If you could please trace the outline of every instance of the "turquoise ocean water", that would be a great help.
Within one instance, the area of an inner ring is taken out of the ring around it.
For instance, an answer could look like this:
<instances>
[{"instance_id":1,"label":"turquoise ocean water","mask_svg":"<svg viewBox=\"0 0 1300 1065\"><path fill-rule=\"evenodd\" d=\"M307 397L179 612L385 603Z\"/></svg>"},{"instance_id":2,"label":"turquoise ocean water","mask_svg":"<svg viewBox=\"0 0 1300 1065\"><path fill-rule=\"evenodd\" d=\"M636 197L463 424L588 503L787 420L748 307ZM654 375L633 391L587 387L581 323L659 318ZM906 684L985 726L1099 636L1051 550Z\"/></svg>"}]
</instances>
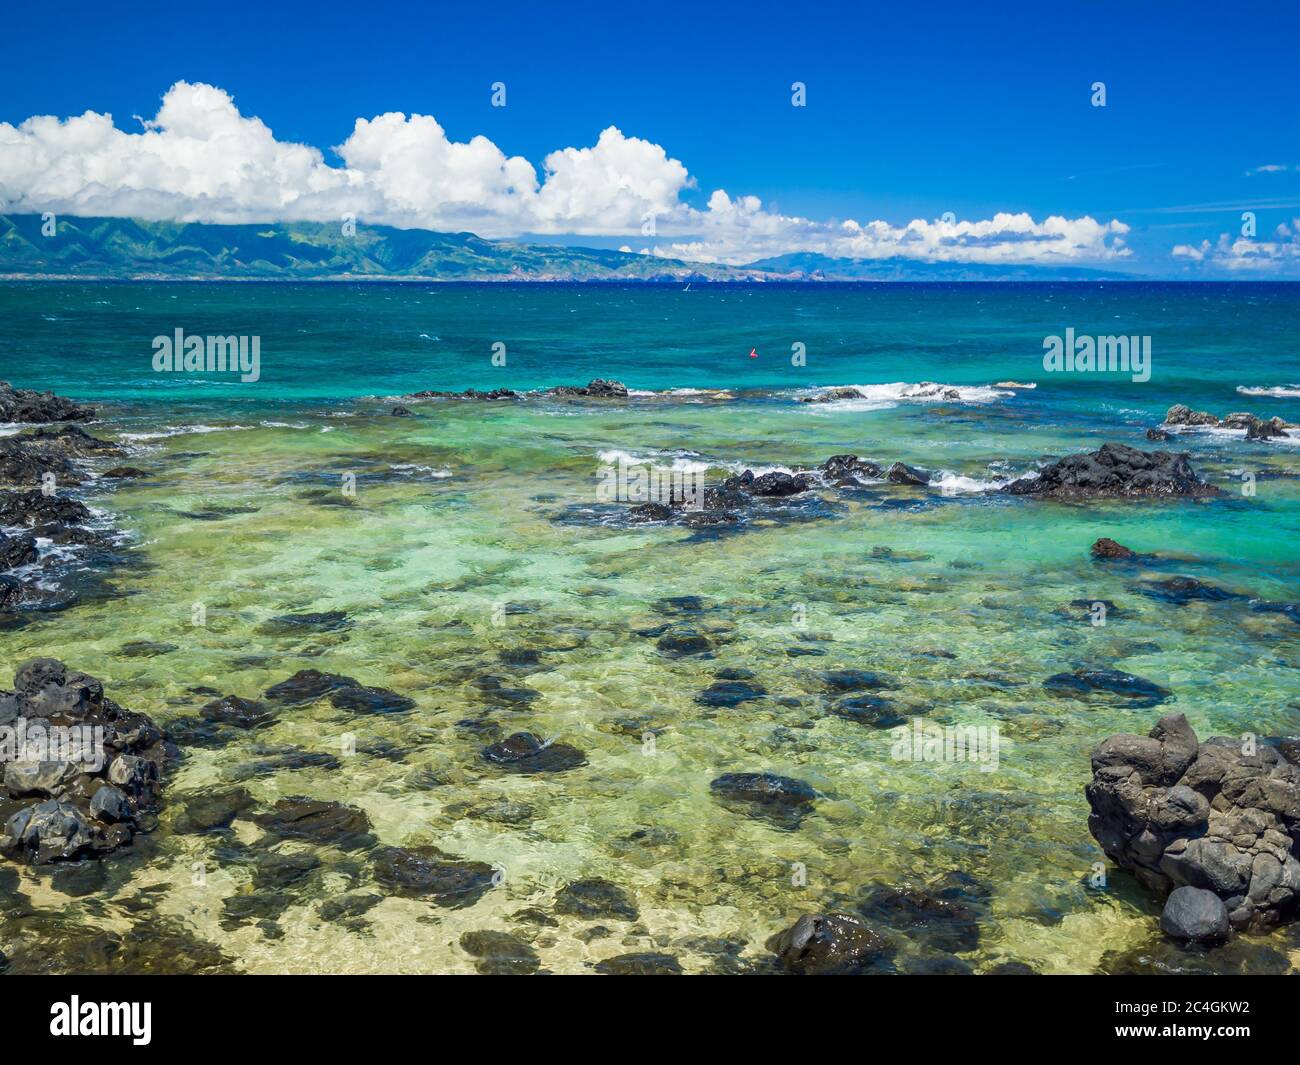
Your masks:
<instances>
[{"instance_id":1,"label":"turquoise ocean water","mask_svg":"<svg viewBox=\"0 0 1300 1065\"><path fill-rule=\"evenodd\" d=\"M41 920L4 919L0 944L20 968L59 968L86 938L150 925L243 971L474 971L464 933L502 929L527 941L546 969L576 972L624 952L671 953L687 971L763 969L766 938L804 913L851 907L874 885L930 884L958 872L979 882L978 936L944 945L895 929L901 971L954 951L974 971L1014 958L1045 972L1115 971L1184 963L1161 954L1154 901L1113 869L1105 890L1087 884L1100 852L1086 830L1088 751L1106 734L1147 730L1164 709L1184 712L1200 734L1300 734L1300 625L1232 602L1171 605L1143 593L1151 581L1183 573L1270 601L1300 600L1300 439L1253 443L1232 432L1184 432L1172 444L1227 494L1210 502L1055 504L998 495L996 487L1053 457L1117 442L1142 447L1170 404L1300 421L1300 286L1147 284L730 286L134 284L0 285L0 379L93 402L101 412L89 431L120 442L149 477L87 494L126 533L131 564L111 574L111 590L0 636L0 673L33 654L52 654L102 678L116 701L182 726L215 691L252 697L305 666L344 674L414 699L407 714L358 715L321 702L281 714L274 727L186 755L149 855L125 861L88 895L24 872L22 888ZM731 472L812 465L840 452L930 469L939 488L836 497L720 535L619 522L596 502L599 469L613 460ZM211 835L178 832L176 819L192 797L239 786L262 808L288 794L343 801L366 811L380 846L430 845L501 869L501 882L470 908L448 909L377 888L366 856L317 847L320 863L295 883L268 888L258 873L268 845L250 815ZM827 670L876 670L905 718L1000 729L998 769L896 760L889 733L830 713ZM260 381L153 372L152 339L175 331L260 337ZM821 797L797 830L746 816L710 797L718 774L767 770L809 782ZM1152 337L1151 377L1044 372L1043 339L1065 333ZM1120 668L1172 688L1175 700L1157 710L1051 698L1041 680L1084 664ZM537 389L613 377L634 391L629 401L408 402L414 418L390 417L398 398L421 389ZM559 774L503 775L478 756L485 743L523 729L582 749L588 764ZM566 883L593 876L617 883L637 904L635 920L529 922ZM1290 967L1291 938L1246 937L1204 966ZM723 670L744 671L763 694L730 708L697 701ZM285 635L264 623L287 612L345 611L346 628ZM1087 548L1100 535L1164 557L1147 565L1098 567ZM705 637L708 656L669 657L645 633L663 629ZM855 384L867 398L827 404L798 403L811 389ZM1103 599L1119 607L1100 627L1072 602ZM334 763L292 767L292 752L336 753ZM341 917L326 900L379 895ZM123 644L148 640L168 650L124 656ZM532 694L504 702L484 677ZM956 389L940 396L909 394L923 381ZM689 617L665 599L699 597ZM180 964L148 954L141 968Z\"/></svg>"}]
</instances>

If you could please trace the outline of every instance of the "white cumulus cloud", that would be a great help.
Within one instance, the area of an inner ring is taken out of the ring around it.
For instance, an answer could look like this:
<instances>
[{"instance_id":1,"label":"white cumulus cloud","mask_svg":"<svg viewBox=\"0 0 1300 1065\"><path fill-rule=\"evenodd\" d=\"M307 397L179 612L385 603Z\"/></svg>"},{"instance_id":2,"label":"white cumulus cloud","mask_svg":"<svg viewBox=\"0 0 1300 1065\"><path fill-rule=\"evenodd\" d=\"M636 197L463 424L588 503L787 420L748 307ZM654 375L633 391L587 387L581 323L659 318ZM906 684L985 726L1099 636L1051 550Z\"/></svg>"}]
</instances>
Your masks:
<instances>
[{"instance_id":1,"label":"white cumulus cloud","mask_svg":"<svg viewBox=\"0 0 1300 1065\"><path fill-rule=\"evenodd\" d=\"M1221 234L1215 242L1204 240L1197 244L1182 244L1174 246L1171 253L1174 258L1196 266L1246 273L1253 271L1275 271L1281 268L1300 267L1300 217L1288 224L1284 223L1278 225L1269 239L1251 239Z\"/></svg>"},{"instance_id":2,"label":"white cumulus cloud","mask_svg":"<svg viewBox=\"0 0 1300 1065\"><path fill-rule=\"evenodd\" d=\"M982 221L914 220L902 226L880 221L819 221L766 210L757 198L714 190L701 210L682 197L697 186L686 167L660 146L608 126L591 146L559 148L543 158L541 174L525 157L509 156L485 136L453 142L433 116L393 113L357 119L348 138L334 149L341 163L333 166L318 148L279 140L258 117L242 115L228 92L214 86L181 81L166 91L157 115L136 132L117 129L111 115L92 112L64 119L38 115L16 125L0 122L0 211L137 217L192 222L336 221L348 214L365 223L437 230L470 230L488 238L536 234L634 237L648 254L735 264L797 251L853 258L903 257L931 261L986 263L1056 263L1112 260L1128 256L1123 222L1003 213Z\"/></svg>"}]
</instances>

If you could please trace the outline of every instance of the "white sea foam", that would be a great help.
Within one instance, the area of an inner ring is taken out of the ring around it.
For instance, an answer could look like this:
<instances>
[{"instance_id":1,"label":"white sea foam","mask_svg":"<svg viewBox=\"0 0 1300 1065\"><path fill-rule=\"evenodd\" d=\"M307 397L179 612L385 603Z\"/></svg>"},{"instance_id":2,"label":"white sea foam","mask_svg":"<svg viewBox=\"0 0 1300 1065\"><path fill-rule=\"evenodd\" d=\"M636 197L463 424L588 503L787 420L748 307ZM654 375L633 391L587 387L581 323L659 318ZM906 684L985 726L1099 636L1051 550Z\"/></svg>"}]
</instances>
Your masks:
<instances>
[{"instance_id":1,"label":"white sea foam","mask_svg":"<svg viewBox=\"0 0 1300 1065\"><path fill-rule=\"evenodd\" d=\"M930 487L939 489L945 495L964 494L977 494L998 491L1013 481L1019 479L1039 476L1035 473L1010 476L1005 478L983 479L965 476L946 470L941 470L931 477Z\"/></svg>"},{"instance_id":2,"label":"white sea foam","mask_svg":"<svg viewBox=\"0 0 1300 1065\"><path fill-rule=\"evenodd\" d=\"M1284 398L1291 398L1300 397L1300 385L1292 384L1279 386L1263 387L1237 386L1236 391L1241 394L1249 396Z\"/></svg>"},{"instance_id":3,"label":"white sea foam","mask_svg":"<svg viewBox=\"0 0 1300 1065\"><path fill-rule=\"evenodd\" d=\"M1201 435L1221 439L1246 440L1247 429L1210 425L1198 426L1171 425L1165 422L1161 427L1177 435ZM1300 446L1300 430L1288 429L1285 436L1277 437L1270 437L1258 442L1284 446Z\"/></svg>"},{"instance_id":4,"label":"white sea foam","mask_svg":"<svg viewBox=\"0 0 1300 1065\"><path fill-rule=\"evenodd\" d=\"M408 470L425 474L433 478L440 479L450 478L453 475L451 470L446 468L438 468L412 463L404 463L400 464L393 464L391 468L395 470Z\"/></svg>"},{"instance_id":5,"label":"white sea foam","mask_svg":"<svg viewBox=\"0 0 1300 1065\"><path fill-rule=\"evenodd\" d=\"M652 451L651 455L641 455L619 449L600 450L597 456L603 466L643 466L668 469L686 472L703 472L715 465L698 459L695 452L672 452Z\"/></svg>"},{"instance_id":6,"label":"white sea foam","mask_svg":"<svg viewBox=\"0 0 1300 1065\"><path fill-rule=\"evenodd\" d=\"M734 394L724 389L681 387L664 390L651 390L629 389L628 394L632 397L652 397L667 396L684 398L699 397L714 399L729 399L734 398Z\"/></svg>"},{"instance_id":7,"label":"white sea foam","mask_svg":"<svg viewBox=\"0 0 1300 1065\"><path fill-rule=\"evenodd\" d=\"M814 407L821 406L837 411L890 409L904 403L950 403L987 404L1015 396L1015 392L993 386L950 385L931 382L892 382L881 384L862 385L856 384L799 390L797 396L817 396L842 389L854 389L859 395L855 397L832 400L822 404L809 404Z\"/></svg>"},{"instance_id":8,"label":"white sea foam","mask_svg":"<svg viewBox=\"0 0 1300 1065\"><path fill-rule=\"evenodd\" d=\"M143 442L190 434L203 434L227 431L244 430L252 427L241 425L218 426L202 425L189 425L187 426L170 426L158 431L135 433L124 433L119 436L121 440L129 442Z\"/></svg>"}]
</instances>

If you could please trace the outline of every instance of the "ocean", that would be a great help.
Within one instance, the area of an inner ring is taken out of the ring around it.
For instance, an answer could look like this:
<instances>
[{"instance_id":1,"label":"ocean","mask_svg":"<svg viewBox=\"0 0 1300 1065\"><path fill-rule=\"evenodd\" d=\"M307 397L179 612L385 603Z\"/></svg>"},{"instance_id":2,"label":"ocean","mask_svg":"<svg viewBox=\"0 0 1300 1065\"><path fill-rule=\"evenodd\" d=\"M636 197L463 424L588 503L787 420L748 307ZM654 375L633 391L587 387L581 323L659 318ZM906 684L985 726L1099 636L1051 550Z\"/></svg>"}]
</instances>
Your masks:
<instances>
[{"instance_id":1,"label":"ocean","mask_svg":"<svg viewBox=\"0 0 1300 1065\"><path fill-rule=\"evenodd\" d=\"M966 915L956 938L897 927L899 972L1023 962L1044 973L1291 967L1294 932L1243 936L1205 960L1172 955L1157 930L1158 902L1105 860L1088 830L1089 751L1114 732L1146 733L1162 712L1183 712L1201 737L1300 735L1300 625L1244 604L1300 599L1300 432L1263 442L1226 429L1178 431L1168 445L1145 439L1171 405L1300 421L1300 284L751 285L14 283L0 285L0 378L96 405L90 433L119 442L146 476L77 490L123 535L119 558L72 604L0 633L0 675L41 654L102 678L109 697L181 733L214 693L252 698L304 667L344 675L414 700L402 712L366 713L321 700L279 712L271 726L184 752L148 850L117 863L87 892L24 870L19 887L43 919L0 918L16 971L57 968L92 936L151 922L162 948L138 958L139 968L165 972L179 951L246 972L475 972L466 933L509 930L552 972L580 972L627 952L671 955L686 972L767 971L767 939L805 913L851 910L887 890L961 883ZM930 487L815 493L722 528L632 523L598 491L608 467L699 472L712 484L743 471L798 471L844 453L930 471ZM269 844L252 814L289 795L342 802L366 812L377 847L428 847L493 868L494 885L471 905L444 907L377 887L367 853L307 842ZM1057 503L997 491L1051 459L1110 443L1187 451L1197 472L1226 493L1212 500ZM839 713L836 673L867 670L898 721L997 734L997 764L900 756L899 733ZM258 378L153 370L154 338L184 335L259 338ZM1150 337L1150 374L1045 371L1044 338L1074 335ZM796 825L738 810L711 786L724 773L773 773L807 783L818 796ZM1041 682L1085 665L1126 670L1174 692L1159 708L1059 697ZM585 762L559 772L511 773L482 757L483 748L519 731L581 751ZM616 884L636 912L591 919L552 910L557 891L589 878ZM180 831L189 803L243 788L248 811L210 832ZM1153 583L1178 574L1213 583L1243 598L1175 604L1152 594ZM625 383L628 399L557 398L541 390L601 378ZM1088 547L1104 536L1151 557L1121 566L1094 563ZM414 391L515 389L516 400L407 399ZM345 620L294 632L272 622L284 614L336 612ZM266 874L267 853L305 855L291 880ZM86 580L75 551L58 562L72 588ZM800 402L851 385L856 398ZM679 654L665 636L699 638Z\"/></svg>"}]
</instances>

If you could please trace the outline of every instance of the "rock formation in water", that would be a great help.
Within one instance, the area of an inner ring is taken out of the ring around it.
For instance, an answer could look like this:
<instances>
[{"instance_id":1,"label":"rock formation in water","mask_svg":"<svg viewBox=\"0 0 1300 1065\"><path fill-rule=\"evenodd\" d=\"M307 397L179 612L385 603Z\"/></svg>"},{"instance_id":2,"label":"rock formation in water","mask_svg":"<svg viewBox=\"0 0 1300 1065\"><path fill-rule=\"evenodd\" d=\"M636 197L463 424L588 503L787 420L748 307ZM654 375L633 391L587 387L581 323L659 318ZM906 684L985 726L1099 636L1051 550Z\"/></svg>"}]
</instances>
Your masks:
<instances>
[{"instance_id":1,"label":"rock formation in water","mask_svg":"<svg viewBox=\"0 0 1300 1065\"><path fill-rule=\"evenodd\" d=\"M1262 745L1247 754L1239 741L1216 737L1202 744L1182 714L1163 716L1147 736L1120 734L1105 739L1092 754L1093 777L1085 791L1091 810L1088 827L1107 855L1149 889L1162 895L1184 886L1210 891L1224 904L1232 928L1260 929L1292 918L1300 893L1300 862L1295 854L1300 833L1300 769L1275 747ZM1213 939L1213 910L1200 899L1170 894L1174 911L1167 922L1171 927L1198 930L1189 939Z\"/></svg>"}]
</instances>

